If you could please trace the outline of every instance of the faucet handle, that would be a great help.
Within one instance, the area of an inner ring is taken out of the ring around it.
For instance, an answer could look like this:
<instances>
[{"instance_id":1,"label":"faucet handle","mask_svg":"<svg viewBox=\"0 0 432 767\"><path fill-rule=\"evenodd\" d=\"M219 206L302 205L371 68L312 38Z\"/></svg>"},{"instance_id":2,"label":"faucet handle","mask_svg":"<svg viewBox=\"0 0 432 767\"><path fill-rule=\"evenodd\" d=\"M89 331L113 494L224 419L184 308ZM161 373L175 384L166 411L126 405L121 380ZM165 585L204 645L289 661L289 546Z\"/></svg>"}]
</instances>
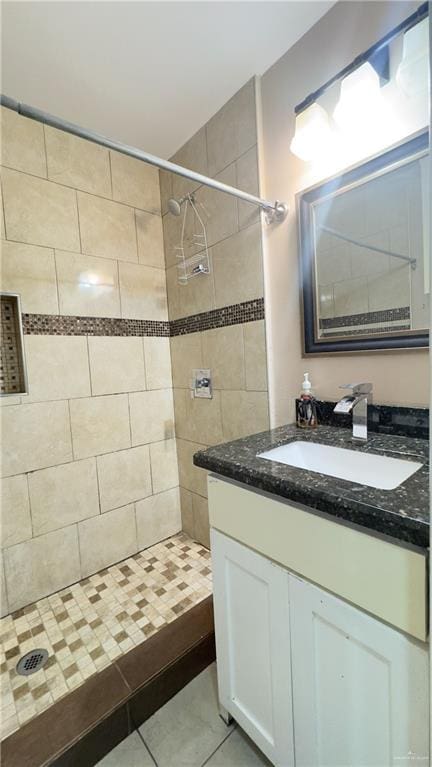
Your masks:
<instances>
[{"instance_id":1,"label":"faucet handle","mask_svg":"<svg viewBox=\"0 0 432 767\"><path fill-rule=\"evenodd\" d=\"M344 389L351 389L353 394L353 395L368 394L372 392L373 387L372 383L352 383L348 384L344 384L339 386L339 388Z\"/></svg>"}]
</instances>

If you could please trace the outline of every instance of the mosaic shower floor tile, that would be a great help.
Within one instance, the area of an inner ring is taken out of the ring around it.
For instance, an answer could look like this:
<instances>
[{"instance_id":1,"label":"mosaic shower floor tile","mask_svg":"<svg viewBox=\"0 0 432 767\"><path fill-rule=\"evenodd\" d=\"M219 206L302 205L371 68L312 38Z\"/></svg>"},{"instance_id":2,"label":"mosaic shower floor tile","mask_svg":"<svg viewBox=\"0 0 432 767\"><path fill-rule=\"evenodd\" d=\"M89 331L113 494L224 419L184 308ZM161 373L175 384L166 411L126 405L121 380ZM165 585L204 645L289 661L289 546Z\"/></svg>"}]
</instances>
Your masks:
<instances>
[{"instance_id":1,"label":"mosaic shower floor tile","mask_svg":"<svg viewBox=\"0 0 432 767\"><path fill-rule=\"evenodd\" d=\"M138 645L212 593L210 551L181 533L96 574L3 618L0 622L1 655L0 668L0 711L2 740L119 657ZM17 673L16 666L22 655L38 648L47 649L49 656L46 664L33 675L23 676Z\"/></svg>"}]
</instances>

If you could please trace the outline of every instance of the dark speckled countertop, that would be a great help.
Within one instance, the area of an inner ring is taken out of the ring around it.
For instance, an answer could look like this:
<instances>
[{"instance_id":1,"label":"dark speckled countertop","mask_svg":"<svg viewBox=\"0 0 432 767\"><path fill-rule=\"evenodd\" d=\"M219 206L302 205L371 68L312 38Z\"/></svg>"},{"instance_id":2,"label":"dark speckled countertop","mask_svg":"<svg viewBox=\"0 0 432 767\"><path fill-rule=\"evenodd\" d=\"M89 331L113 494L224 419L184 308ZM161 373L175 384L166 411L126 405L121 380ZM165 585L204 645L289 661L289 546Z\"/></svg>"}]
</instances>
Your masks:
<instances>
[{"instance_id":1,"label":"dark speckled countertop","mask_svg":"<svg viewBox=\"0 0 432 767\"><path fill-rule=\"evenodd\" d=\"M213 447L195 454L194 463L198 466L253 487L324 512L337 518L349 521L366 528L424 548L429 547L429 493L428 442L423 439L390 435L371 434L365 446L352 443L351 430L330 426L321 426L311 431L298 429L295 425L288 425ZM394 490L382 490L260 458L256 454L295 440L310 441L392 457L421 462L425 465Z\"/></svg>"}]
</instances>

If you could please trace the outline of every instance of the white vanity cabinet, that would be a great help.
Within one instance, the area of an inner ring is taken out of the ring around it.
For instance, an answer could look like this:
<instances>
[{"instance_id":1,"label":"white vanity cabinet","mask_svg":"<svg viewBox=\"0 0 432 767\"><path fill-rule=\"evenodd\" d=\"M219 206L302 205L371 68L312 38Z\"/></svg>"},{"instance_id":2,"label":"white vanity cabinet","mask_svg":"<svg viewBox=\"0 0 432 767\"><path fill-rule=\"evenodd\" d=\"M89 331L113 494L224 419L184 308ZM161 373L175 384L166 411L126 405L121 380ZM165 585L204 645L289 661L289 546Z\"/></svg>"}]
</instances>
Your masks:
<instances>
[{"instance_id":1,"label":"white vanity cabinet","mask_svg":"<svg viewBox=\"0 0 432 767\"><path fill-rule=\"evenodd\" d=\"M264 514L262 536L257 536L258 545L233 539L232 530L227 530L241 505L250 512L254 502L255 492L212 477L219 487L209 486L216 639L220 702L277 767L394 767L403 763L428 764L428 660L427 645L291 571L287 562L277 562L266 556L264 542L273 518ZM290 547L295 544L296 530L293 526L290 535ZM272 530L272 539L280 534L277 525ZM262 501L274 503L267 495ZM229 497L234 504L226 505Z\"/></svg>"}]
</instances>

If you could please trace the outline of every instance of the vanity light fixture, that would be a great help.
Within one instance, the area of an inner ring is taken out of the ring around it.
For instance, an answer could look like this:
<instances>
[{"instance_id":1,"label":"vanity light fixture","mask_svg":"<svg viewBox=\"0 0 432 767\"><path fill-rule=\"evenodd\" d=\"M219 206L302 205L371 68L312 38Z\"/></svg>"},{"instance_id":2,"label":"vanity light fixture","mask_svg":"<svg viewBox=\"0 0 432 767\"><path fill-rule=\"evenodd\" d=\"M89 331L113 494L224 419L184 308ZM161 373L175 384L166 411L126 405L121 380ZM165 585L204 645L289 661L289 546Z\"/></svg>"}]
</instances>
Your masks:
<instances>
[{"instance_id":1,"label":"vanity light fixture","mask_svg":"<svg viewBox=\"0 0 432 767\"><path fill-rule=\"evenodd\" d=\"M328 145L331 139L331 130L327 113L319 104L313 103L303 111L296 115L296 123L295 134L290 146L292 152L301 159L305 161L309 161L321 155Z\"/></svg>"},{"instance_id":2,"label":"vanity light fixture","mask_svg":"<svg viewBox=\"0 0 432 767\"><path fill-rule=\"evenodd\" d=\"M414 97L425 92L429 92L429 28L428 19L426 18L413 26L404 33L402 59L397 70L396 77L396 81L399 88L407 97Z\"/></svg>"},{"instance_id":3,"label":"vanity light fixture","mask_svg":"<svg viewBox=\"0 0 432 767\"><path fill-rule=\"evenodd\" d=\"M362 129L368 123L370 124L375 111L379 108L381 98L380 77L370 62L366 62L342 79L340 97L333 114L334 120L339 127L347 130Z\"/></svg>"}]
</instances>

